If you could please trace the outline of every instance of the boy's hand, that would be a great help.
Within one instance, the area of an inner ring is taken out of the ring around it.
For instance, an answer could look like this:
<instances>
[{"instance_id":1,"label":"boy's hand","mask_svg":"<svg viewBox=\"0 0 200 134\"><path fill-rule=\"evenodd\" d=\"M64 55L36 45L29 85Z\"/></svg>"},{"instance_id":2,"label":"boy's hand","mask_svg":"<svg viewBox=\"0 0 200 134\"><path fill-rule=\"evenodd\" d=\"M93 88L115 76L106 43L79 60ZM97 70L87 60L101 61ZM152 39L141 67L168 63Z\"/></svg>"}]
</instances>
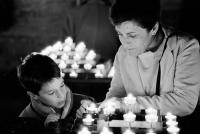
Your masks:
<instances>
[{"instance_id":1,"label":"boy's hand","mask_svg":"<svg viewBox=\"0 0 200 134\"><path fill-rule=\"evenodd\" d=\"M77 111L76 113L76 117L81 118L82 118L83 114L84 113L88 113L87 108L88 107L93 103L92 101L88 100L82 100L81 102L81 106L80 107Z\"/></svg>"},{"instance_id":2,"label":"boy's hand","mask_svg":"<svg viewBox=\"0 0 200 134\"><path fill-rule=\"evenodd\" d=\"M55 113L51 114L49 114L46 119L44 123L45 127L51 122L56 122L60 119L60 115Z\"/></svg>"}]
</instances>

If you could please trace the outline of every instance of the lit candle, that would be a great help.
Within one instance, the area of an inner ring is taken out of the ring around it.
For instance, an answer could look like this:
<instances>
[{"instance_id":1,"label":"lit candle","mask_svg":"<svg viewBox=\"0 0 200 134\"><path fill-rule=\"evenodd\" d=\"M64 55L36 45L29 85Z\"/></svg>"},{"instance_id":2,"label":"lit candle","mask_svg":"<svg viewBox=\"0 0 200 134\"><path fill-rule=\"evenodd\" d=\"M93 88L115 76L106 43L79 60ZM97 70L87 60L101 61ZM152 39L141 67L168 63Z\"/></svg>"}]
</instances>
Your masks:
<instances>
[{"instance_id":1,"label":"lit candle","mask_svg":"<svg viewBox=\"0 0 200 134\"><path fill-rule=\"evenodd\" d=\"M58 66L59 66L60 69L65 69L67 67L66 63L62 60L61 60Z\"/></svg>"},{"instance_id":2,"label":"lit candle","mask_svg":"<svg viewBox=\"0 0 200 134\"><path fill-rule=\"evenodd\" d=\"M83 119L83 123L86 125L92 125L92 124L94 120L95 119L93 119L91 114L87 114L86 116L87 117Z\"/></svg>"},{"instance_id":3,"label":"lit candle","mask_svg":"<svg viewBox=\"0 0 200 134\"><path fill-rule=\"evenodd\" d=\"M63 46L61 41L57 41L52 47L53 47L53 51L56 52L62 50L62 46Z\"/></svg>"},{"instance_id":4,"label":"lit candle","mask_svg":"<svg viewBox=\"0 0 200 134\"><path fill-rule=\"evenodd\" d=\"M85 65L84 63L84 68L87 70L91 70L92 66L90 63L86 63Z\"/></svg>"},{"instance_id":5,"label":"lit candle","mask_svg":"<svg viewBox=\"0 0 200 134\"><path fill-rule=\"evenodd\" d=\"M103 75L100 70L97 70L95 74L95 78L103 78Z\"/></svg>"},{"instance_id":6,"label":"lit candle","mask_svg":"<svg viewBox=\"0 0 200 134\"><path fill-rule=\"evenodd\" d=\"M174 120L167 120L166 123L168 126L168 127L173 126L177 126L178 124L178 122Z\"/></svg>"},{"instance_id":7,"label":"lit candle","mask_svg":"<svg viewBox=\"0 0 200 134\"><path fill-rule=\"evenodd\" d=\"M73 39L71 37L67 37L64 42L65 47L66 46L69 46L70 48L74 48L74 46Z\"/></svg>"},{"instance_id":8,"label":"lit candle","mask_svg":"<svg viewBox=\"0 0 200 134\"><path fill-rule=\"evenodd\" d=\"M103 71L105 69L105 65L103 64L97 64L96 67L97 69Z\"/></svg>"},{"instance_id":9,"label":"lit candle","mask_svg":"<svg viewBox=\"0 0 200 134\"><path fill-rule=\"evenodd\" d=\"M91 133L88 129L87 127L84 127L81 129L82 130L77 133L79 134L91 134Z\"/></svg>"},{"instance_id":10,"label":"lit candle","mask_svg":"<svg viewBox=\"0 0 200 134\"><path fill-rule=\"evenodd\" d=\"M107 127L103 127L102 132L101 130L100 134L112 134L114 133L110 131Z\"/></svg>"},{"instance_id":11,"label":"lit candle","mask_svg":"<svg viewBox=\"0 0 200 134\"><path fill-rule=\"evenodd\" d=\"M174 126L171 126L167 128L167 130L169 133L170 134L178 134L180 130L178 127Z\"/></svg>"},{"instance_id":12,"label":"lit candle","mask_svg":"<svg viewBox=\"0 0 200 134\"><path fill-rule=\"evenodd\" d=\"M136 115L134 114L130 111L129 112L123 115L124 120L130 122L135 121Z\"/></svg>"},{"instance_id":13,"label":"lit candle","mask_svg":"<svg viewBox=\"0 0 200 134\"><path fill-rule=\"evenodd\" d=\"M73 70L72 70L69 75L70 77L77 78L78 76L78 74Z\"/></svg>"},{"instance_id":14,"label":"lit candle","mask_svg":"<svg viewBox=\"0 0 200 134\"><path fill-rule=\"evenodd\" d=\"M150 123L154 122L157 122L158 120L158 116L153 114L147 114L146 116L145 114L145 118L147 122L152 122Z\"/></svg>"},{"instance_id":15,"label":"lit candle","mask_svg":"<svg viewBox=\"0 0 200 134\"><path fill-rule=\"evenodd\" d=\"M79 67L79 65L75 62L71 65L72 69L78 69Z\"/></svg>"},{"instance_id":16,"label":"lit candle","mask_svg":"<svg viewBox=\"0 0 200 134\"><path fill-rule=\"evenodd\" d=\"M169 111L165 116L166 119L169 120L176 120L177 117L171 113Z\"/></svg>"},{"instance_id":17,"label":"lit candle","mask_svg":"<svg viewBox=\"0 0 200 134\"><path fill-rule=\"evenodd\" d=\"M152 108L148 108L145 110L146 114L152 114L157 115L157 110Z\"/></svg>"},{"instance_id":18,"label":"lit candle","mask_svg":"<svg viewBox=\"0 0 200 134\"><path fill-rule=\"evenodd\" d=\"M55 61L57 59L57 55L54 53L52 53L48 56Z\"/></svg>"},{"instance_id":19,"label":"lit candle","mask_svg":"<svg viewBox=\"0 0 200 134\"><path fill-rule=\"evenodd\" d=\"M79 61L81 58L80 54L76 53L73 58L75 61Z\"/></svg>"},{"instance_id":20,"label":"lit candle","mask_svg":"<svg viewBox=\"0 0 200 134\"><path fill-rule=\"evenodd\" d=\"M76 47L75 50L76 52L81 53L85 50L86 46L84 42L79 42Z\"/></svg>"},{"instance_id":21,"label":"lit candle","mask_svg":"<svg viewBox=\"0 0 200 134\"><path fill-rule=\"evenodd\" d=\"M65 61L69 59L69 57L65 52L63 55L62 53L61 59Z\"/></svg>"},{"instance_id":22,"label":"lit candle","mask_svg":"<svg viewBox=\"0 0 200 134\"><path fill-rule=\"evenodd\" d=\"M157 134L152 130L154 129L149 129L146 134Z\"/></svg>"},{"instance_id":23,"label":"lit candle","mask_svg":"<svg viewBox=\"0 0 200 134\"><path fill-rule=\"evenodd\" d=\"M86 56L86 60L94 60L94 59L96 56L96 54L94 50L90 50Z\"/></svg>"},{"instance_id":24,"label":"lit candle","mask_svg":"<svg viewBox=\"0 0 200 134\"><path fill-rule=\"evenodd\" d=\"M128 94L127 97L124 97L124 103L127 105L132 105L136 103L136 99L132 94Z\"/></svg>"},{"instance_id":25,"label":"lit candle","mask_svg":"<svg viewBox=\"0 0 200 134\"><path fill-rule=\"evenodd\" d=\"M136 134L134 132L129 129L127 129L122 133L125 134Z\"/></svg>"},{"instance_id":26,"label":"lit candle","mask_svg":"<svg viewBox=\"0 0 200 134\"><path fill-rule=\"evenodd\" d=\"M64 46L63 51L66 52L70 52L71 51L71 47L69 45L65 45L67 46Z\"/></svg>"},{"instance_id":27,"label":"lit candle","mask_svg":"<svg viewBox=\"0 0 200 134\"><path fill-rule=\"evenodd\" d=\"M49 55L49 53L51 53L53 49L52 46L48 46L40 52L42 55Z\"/></svg>"}]
</instances>

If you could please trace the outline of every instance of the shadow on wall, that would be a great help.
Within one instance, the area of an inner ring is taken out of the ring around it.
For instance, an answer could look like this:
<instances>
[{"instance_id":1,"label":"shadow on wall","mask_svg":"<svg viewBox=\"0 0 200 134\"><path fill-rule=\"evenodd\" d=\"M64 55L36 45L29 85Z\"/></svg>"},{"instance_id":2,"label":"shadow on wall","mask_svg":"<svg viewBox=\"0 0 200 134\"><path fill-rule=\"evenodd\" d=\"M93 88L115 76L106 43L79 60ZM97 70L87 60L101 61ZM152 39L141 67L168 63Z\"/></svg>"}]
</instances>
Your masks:
<instances>
[{"instance_id":1,"label":"shadow on wall","mask_svg":"<svg viewBox=\"0 0 200 134\"><path fill-rule=\"evenodd\" d=\"M200 26L199 13L200 9L199 8L199 4L198 0L183 0L183 5L181 11L180 25L180 29L184 29L183 30L192 34L200 41L200 30L199 32Z\"/></svg>"},{"instance_id":2,"label":"shadow on wall","mask_svg":"<svg viewBox=\"0 0 200 134\"><path fill-rule=\"evenodd\" d=\"M1 20L0 27L0 32L6 31L7 30L13 25L14 21L14 17L15 5L14 0L1 0L0 3L0 16Z\"/></svg>"},{"instance_id":3,"label":"shadow on wall","mask_svg":"<svg viewBox=\"0 0 200 134\"><path fill-rule=\"evenodd\" d=\"M20 57L23 57L29 53L35 51L39 51L49 44L53 44L58 40L65 38L63 34L63 28L65 24L63 17L64 18L67 12L69 0L11 0L0 0L0 17L6 19L2 19L0 25L0 46L1 44L0 53L0 73L13 69L19 62Z\"/></svg>"}]
</instances>

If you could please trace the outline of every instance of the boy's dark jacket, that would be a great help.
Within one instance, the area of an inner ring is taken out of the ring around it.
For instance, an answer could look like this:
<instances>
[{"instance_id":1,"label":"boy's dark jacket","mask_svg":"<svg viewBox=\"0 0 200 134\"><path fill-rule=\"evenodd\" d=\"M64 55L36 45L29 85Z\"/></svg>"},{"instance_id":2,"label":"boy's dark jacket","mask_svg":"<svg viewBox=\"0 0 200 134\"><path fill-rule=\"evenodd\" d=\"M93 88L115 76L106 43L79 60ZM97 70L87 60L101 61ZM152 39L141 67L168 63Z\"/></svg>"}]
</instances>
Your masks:
<instances>
[{"instance_id":1,"label":"boy's dark jacket","mask_svg":"<svg viewBox=\"0 0 200 134\"><path fill-rule=\"evenodd\" d=\"M69 105L65 105L63 109L66 109L62 111L61 112L61 116L64 112L64 118L63 118L57 122L49 123L46 127L45 129L47 130L54 129L57 127L60 127L60 129L65 129L65 131L70 131L72 129L74 122L76 118L76 114L77 108L78 110L81 105L81 100L87 100L96 101L92 97L80 94L72 93L71 98L71 103ZM48 114L49 114L53 111L49 111L49 109L42 109L46 112L41 113L40 111L40 114L37 110L36 111L32 105L35 105L33 100L31 98L31 103L23 110L19 116L19 117L27 119L27 118L31 118L32 119L37 120L38 123L44 124L46 118Z\"/></svg>"}]
</instances>

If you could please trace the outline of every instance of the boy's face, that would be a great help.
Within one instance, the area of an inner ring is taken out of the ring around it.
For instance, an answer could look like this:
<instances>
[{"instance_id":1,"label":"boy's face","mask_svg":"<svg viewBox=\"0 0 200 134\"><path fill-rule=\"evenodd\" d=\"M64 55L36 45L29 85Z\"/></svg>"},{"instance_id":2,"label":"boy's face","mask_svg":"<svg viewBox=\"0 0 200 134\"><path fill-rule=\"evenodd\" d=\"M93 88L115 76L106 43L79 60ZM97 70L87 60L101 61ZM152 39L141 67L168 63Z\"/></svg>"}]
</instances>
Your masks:
<instances>
[{"instance_id":1,"label":"boy's face","mask_svg":"<svg viewBox=\"0 0 200 134\"><path fill-rule=\"evenodd\" d=\"M122 47L124 47L127 52L131 54L136 56L141 54L145 52L145 51L148 47L148 46L151 42L152 38L152 35L145 29L139 26L136 22L132 21L125 21L120 24L115 26L115 28L119 36L120 42L122 43Z\"/></svg>"},{"instance_id":2,"label":"boy's face","mask_svg":"<svg viewBox=\"0 0 200 134\"><path fill-rule=\"evenodd\" d=\"M39 100L47 105L57 108L62 108L64 106L67 94L71 93L70 92L69 88L66 87L62 78L53 78L52 80L48 82L43 84L40 91L39 92L39 97L38 95Z\"/></svg>"}]
</instances>

